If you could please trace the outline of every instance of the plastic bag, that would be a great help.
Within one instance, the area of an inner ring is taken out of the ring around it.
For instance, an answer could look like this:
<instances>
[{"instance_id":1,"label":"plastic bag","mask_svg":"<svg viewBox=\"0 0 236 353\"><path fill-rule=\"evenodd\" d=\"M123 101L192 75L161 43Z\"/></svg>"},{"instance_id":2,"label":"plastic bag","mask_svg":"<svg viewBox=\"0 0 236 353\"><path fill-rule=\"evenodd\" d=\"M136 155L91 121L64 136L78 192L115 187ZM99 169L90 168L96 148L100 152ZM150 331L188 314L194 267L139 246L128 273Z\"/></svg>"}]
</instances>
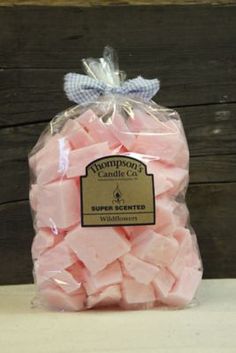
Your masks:
<instances>
[{"instance_id":1,"label":"plastic bag","mask_svg":"<svg viewBox=\"0 0 236 353\"><path fill-rule=\"evenodd\" d=\"M178 112L158 105L149 99L159 90L159 80L146 80L141 77L126 82L124 73L119 71L114 51L106 46L103 58L82 60L88 75L67 74L65 78L65 90L69 99L79 104L57 115L48 126L29 155L29 162L31 173L30 200L36 234L32 246L32 254L34 265L34 276L40 303L50 309L76 311L102 306L118 306L129 309L135 309L166 306L171 307L184 307L192 301L202 277L202 267L195 234L189 223L189 214L185 202L185 196L189 175L189 151L181 121Z\"/></svg>"}]
</instances>

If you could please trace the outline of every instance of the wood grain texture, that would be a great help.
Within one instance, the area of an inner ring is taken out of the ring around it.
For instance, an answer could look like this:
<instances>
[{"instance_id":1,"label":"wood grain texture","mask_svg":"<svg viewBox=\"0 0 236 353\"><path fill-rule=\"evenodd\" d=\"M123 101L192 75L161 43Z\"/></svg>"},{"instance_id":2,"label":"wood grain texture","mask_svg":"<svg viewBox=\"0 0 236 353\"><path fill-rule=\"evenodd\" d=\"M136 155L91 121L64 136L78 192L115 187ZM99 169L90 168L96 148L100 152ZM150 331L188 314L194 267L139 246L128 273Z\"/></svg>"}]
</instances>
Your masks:
<instances>
[{"instance_id":1,"label":"wood grain texture","mask_svg":"<svg viewBox=\"0 0 236 353\"><path fill-rule=\"evenodd\" d=\"M191 181L195 183L212 182L236 181L236 154L232 154L236 151L236 104L226 104L222 105L211 105L207 106L179 108L178 110L182 117L188 139L191 155ZM29 172L28 167L27 156L41 133L45 127L47 123L38 123L0 129L0 147L1 151L0 166L1 173L0 184L0 204L6 202L13 200L19 200L28 198Z\"/></svg>"},{"instance_id":2,"label":"wood grain texture","mask_svg":"<svg viewBox=\"0 0 236 353\"><path fill-rule=\"evenodd\" d=\"M235 257L236 253L235 227L236 185L235 183L226 183L224 184L217 184L195 185L190 187L187 196L187 202L189 206L191 214L191 223L197 233L205 270L205 275L212 278L217 277L235 277L236 265Z\"/></svg>"},{"instance_id":3,"label":"wood grain texture","mask_svg":"<svg viewBox=\"0 0 236 353\"><path fill-rule=\"evenodd\" d=\"M235 224L235 209L228 207L232 198L236 199L236 183L228 183L224 184L191 185L187 195L187 199L191 214L191 222L197 234L204 265L206 278L224 278L226 273L228 277L234 277L236 270L236 263L234 260L236 255ZM0 219L5 219L0 224L0 249L4 249L4 255L1 259L0 284L27 283L32 281L31 272L32 268L30 248L34 233L32 226L28 201L18 202L0 205Z\"/></svg>"},{"instance_id":4,"label":"wood grain texture","mask_svg":"<svg viewBox=\"0 0 236 353\"><path fill-rule=\"evenodd\" d=\"M81 7L100 6L107 6L118 5L122 6L133 5L197 5L201 4L222 5L228 5L235 4L235 0L114 0L56 0L0 0L0 5L4 6L15 5L22 5L53 6L77 6Z\"/></svg>"},{"instance_id":5,"label":"wood grain texture","mask_svg":"<svg viewBox=\"0 0 236 353\"><path fill-rule=\"evenodd\" d=\"M0 8L0 46L1 88L3 95L4 103L7 98L10 105L14 98L19 103L26 100L33 104L37 100L37 96L45 98L44 93L51 92L58 97L62 97L62 76L67 70L80 70L80 61L82 57L92 56L96 57L101 55L102 48L109 43L119 50L120 67L128 73L128 77L133 77L141 73L145 78L157 77L161 80L162 88L158 97L159 101L167 105L188 105L236 101L236 75L235 70L236 52L233 47L236 40L235 17L235 7L224 7L196 6L193 11L192 6L138 6L126 8L119 7L83 8L64 8L28 7ZM26 68L27 72L23 71L9 72L10 68ZM43 70L34 72L33 68L39 68Z\"/></svg>"},{"instance_id":6,"label":"wood grain texture","mask_svg":"<svg viewBox=\"0 0 236 353\"><path fill-rule=\"evenodd\" d=\"M93 56L100 56L104 45L109 44L119 49L120 67L125 70L130 78L140 74L147 78L158 77L161 81L161 89L155 100L160 104L176 108L183 120L191 152L190 176L192 181L187 196L190 208L192 223L197 233L205 266L205 277L236 277L234 228L236 228L235 210L236 184L236 53L235 49L236 37L235 17L236 13L236 6L142 6L68 7L14 7L0 7L0 195L0 252L1 262L0 283L27 283L32 280L30 250L33 233L32 224L28 202L28 174L27 155L47 122L58 112L70 106L63 93L63 75L69 71L80 71L80 61L82 57Z\"/></svg>"},{"instance_id":7,"label":"wood grain texture","mask_svg":"<svg viewBox=\"0 0 236 353\"><path fill-rule=\"evenodd\" d=\"M0 233L1 231L0 240L1 262L0 280L0 284L27 283L32 282L32 263L30 254L31 252L31 245L34 233L33 230L30 210L27 201L22 201L20 202L0 205Z\"/></svg>"},{"instance_id":8,"label":"wood grain texture","mask_svg":"<svg viewBox=\"0 0 236 353\"><path fill-rule=\"evenodd\" d=\"M70 69L63 69L59 70L55 69L20 69L16 70L8 69L4 69L0 71L0 127L23 124L31 122L47 121L60 111L61 111L74 104L67 100L63 91L63 78L65 74ZM235 105L230 106L225 105L224 101L236 101L236 70L232 71L232 81L235 76L235 82L231 81L218 85L213 83L214 79L210 79L206 82L205 74L201 77L192 72L193 77L185 78L180 78L179 84L175 83L176 76L180 74L173 69L172 74L168 71L159 74L153 70L153 74L145 74L146 68L141 69L144 77L153 77L157 76L161 78L161 88L154 100L159 104L166 106L173 107L178 106L181 114L181 107L203 104L211 104L218 103L222 100L220 104L207 107L189 107L189 115L195 115L195 119L201 121L201 116L203 113L205 122L208 118L205 112L207 108L209 113L209 119L214 123L233 121L235 112ZM130 77L134 77L138 73L131 75L131 68L127 70ZM228 92L235 90L235 91L229 100Z\"/></svg>"}]
</instances>

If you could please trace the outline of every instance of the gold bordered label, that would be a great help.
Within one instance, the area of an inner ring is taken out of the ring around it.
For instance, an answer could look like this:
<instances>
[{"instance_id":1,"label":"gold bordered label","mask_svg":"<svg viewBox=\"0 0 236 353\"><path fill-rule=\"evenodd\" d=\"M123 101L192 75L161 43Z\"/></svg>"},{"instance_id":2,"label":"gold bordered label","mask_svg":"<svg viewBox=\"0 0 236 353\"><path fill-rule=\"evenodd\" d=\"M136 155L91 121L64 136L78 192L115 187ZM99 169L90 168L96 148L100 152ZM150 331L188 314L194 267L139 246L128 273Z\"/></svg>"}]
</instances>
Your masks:
<instances>
[{"instance_id":1,"label":"gold bordered label","mask_svg":"<svg viewBox=\"0 0 236 353\"><path fill-rule=\"evenodd\" d=\"M155 204L154 191L153 174L147 174L146 165L140 161L132 157L116 155L105 157L95 160L86 167L86 175L81 177L81 222L83 227L99 226L140 225L155 224Z\"/></svg>"}]
</instances>

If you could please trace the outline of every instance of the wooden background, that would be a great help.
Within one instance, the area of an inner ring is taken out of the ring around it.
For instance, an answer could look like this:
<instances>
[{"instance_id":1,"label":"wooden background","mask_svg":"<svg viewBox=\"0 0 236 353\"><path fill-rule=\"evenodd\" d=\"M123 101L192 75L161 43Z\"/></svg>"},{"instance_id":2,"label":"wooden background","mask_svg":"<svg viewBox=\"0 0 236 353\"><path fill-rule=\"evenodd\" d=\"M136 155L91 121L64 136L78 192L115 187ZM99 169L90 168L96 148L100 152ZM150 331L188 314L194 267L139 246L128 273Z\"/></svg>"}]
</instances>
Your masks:
<instances>
[{"instance_id":1,"label":"wooden background","mask_svg":"<svg viewBox=\"0 0 236 353\"><path fill-rule=\"evenodd\" d=\"M80 71L80 59L89 56L100 56L105 45L109 44L118 49L120 60L120 67L127 72L129 79L141 73L146 78L158 77L161 81L161 89L155 100L160 104L176 108L183 118L191 153L191 182L187 196L193 226L197 233L203 259L206 278L235 277L236 273L236 102L236 6L214 6L208 5L172 6L119 6L87 7L32 7L26 6L0 7L0 225L0 283L27 283L32 281L30 249L33 233L31 218L28 202L28 177L27 154L34 144L45 125L56 113L70 106L64 95L62 87L63 75L70 71Z\"/></svg>"}]
</instances>

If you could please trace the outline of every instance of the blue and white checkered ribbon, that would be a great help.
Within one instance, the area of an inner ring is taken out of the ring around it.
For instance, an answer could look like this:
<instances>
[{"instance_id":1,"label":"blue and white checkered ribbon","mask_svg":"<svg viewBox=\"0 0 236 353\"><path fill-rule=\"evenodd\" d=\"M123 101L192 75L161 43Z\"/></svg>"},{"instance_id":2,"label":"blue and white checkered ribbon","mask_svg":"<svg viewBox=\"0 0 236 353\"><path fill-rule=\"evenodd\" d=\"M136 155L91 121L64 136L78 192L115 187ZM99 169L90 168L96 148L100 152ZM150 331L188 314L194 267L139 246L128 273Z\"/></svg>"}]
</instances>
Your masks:
<instances>
[{"instance_id":1,"label":"blue and white checkered ribbon","mask_svg":"<svg viewBox=\"0 0 236 353\"><path fill-rule=\"evenodd\" d=\"M121 86L113 86L97 80L88 76L74 73L69 73L65 75L64 89L68 99L78 104L83 104L95 101L99 96L107 95L112 94L117 95L130 96L140 98L147 101L151 99L158 91L160 87L159 79L145 79L140 76L136 78L129 80L125 81Z\"/></svg>"}]
</instances>

